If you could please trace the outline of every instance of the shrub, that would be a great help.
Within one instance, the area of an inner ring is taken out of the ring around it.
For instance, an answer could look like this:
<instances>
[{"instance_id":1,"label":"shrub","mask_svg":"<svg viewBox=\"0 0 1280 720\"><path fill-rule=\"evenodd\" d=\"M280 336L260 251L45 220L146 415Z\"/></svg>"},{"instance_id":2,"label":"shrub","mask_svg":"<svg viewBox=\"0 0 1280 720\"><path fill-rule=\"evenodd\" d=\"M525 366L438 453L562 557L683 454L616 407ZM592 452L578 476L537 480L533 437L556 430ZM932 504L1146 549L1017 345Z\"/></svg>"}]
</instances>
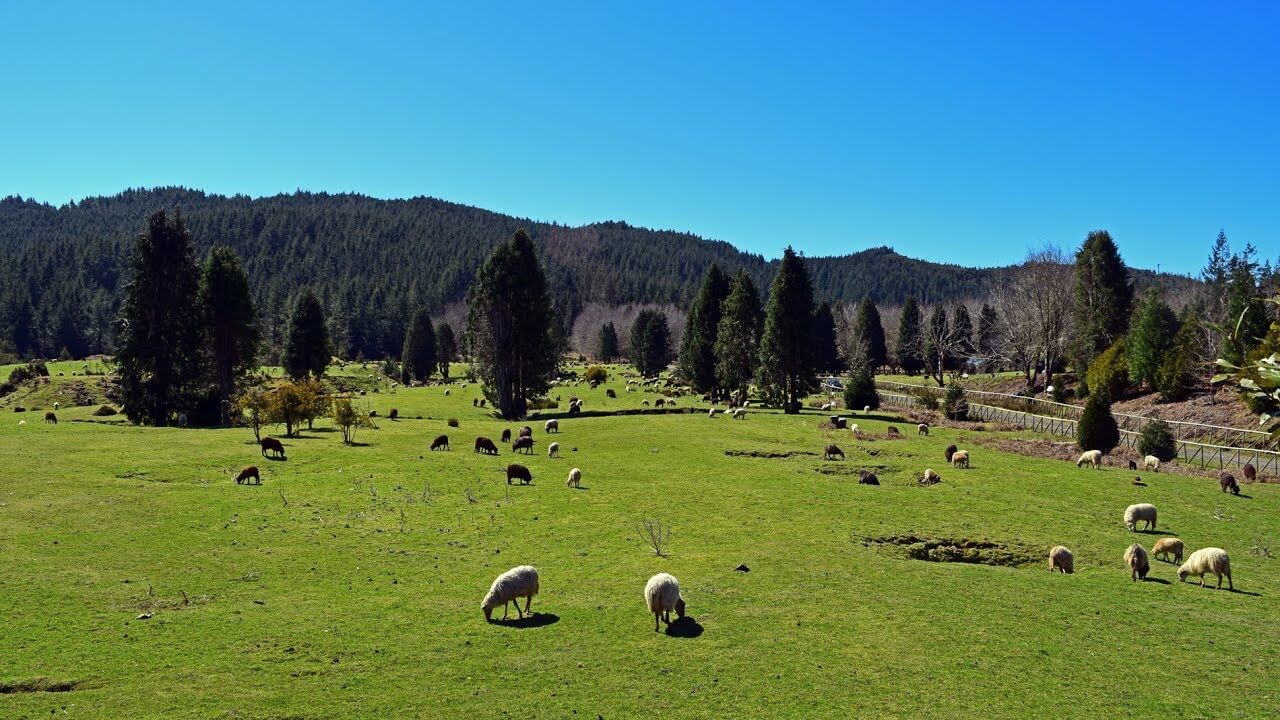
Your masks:
<instances>
[{"instance_id":1,"label":"shrub","mask_svg":"<svg viewBox=\"0 0 1280 720\"><path fill-rule=\"evenodd\" d=\"M1081 450L1099 450L1106 454L1120 443L1119 429L1110 409L1110 402L1103 394L1095 389L1086 403L1078 424L1078 444Z\"/></svg>"},{"instance_id":2,"label":"shrub","mask_svg":"<svg viewBox=\"0 0 1280 720\"><path fill-rule=\"evenodd\" d=\"M350 444L354 442L356 429L372 426L367 413L357 412L348 398L337 399L332 404L332 420L341 430L344 444Z\"/></svg>"},{"instance_id":3,"label":"shrub","mask_svg":"<svg viewBox=\"0 0 1280 720\"><path fill-rule=\"evenodd\" d=\"M1087 385L1091 395L1101 395L1108 405L1122 396L1129 384L1129 371L1126 353L1125 341L1122 339L1117 341L1094 360L1087 370Z\"/></svg>"},{"instance_id":4,"label":"shrub","mask_svg":"<svg viewBox=\"0 0 1280 720\"><path fill-rule=\"evenodd\" d=\"M867 407L877 409L880 405L879 397L875 387L873 374L868 366L860 369L856 369L845 385L843 399L845 407L851 411Z\"/></svg>"},{"instance_id":5,"label":"shrub","mask_svg":"<svg viewBox=\"0 0 1280 720\"><path fill-rule=\"evenodd\" d=\"M459 422L457 418L449 418L447 422L449 427L455 428L459 427Z\"/></svg>"},{"instance_id":6,"label":"shrub","mask_svg":"<svg viewBox=\"0 0 1280 720\"><path fill-rule=\"evenodd\" d=\"M948 386L942 405L942 413L949 419L957 421L962 421L967 419L969 406L963 388L957 384L954 383Z\"/></svg>"},{"instance_id":7,"label":"shrub","mask_svg":"<svg viewBox=\"0 0 1280 720\"><path fill-rule=\"evenodd\" d=\"M35 361L15 369L11 373L8 382L17 385L36 378L49 376L49 372L46 365L43 361Z\"/></svg>"},{"instance_id":8,"label":"shrub","mask_svg":"<svg viewBox=\"0 0 1280 720\"><path fill-rule=\"evenodd\" d=\"M16 391L17 387L11 382L0 383L0 397L3 397Z\"/></svg>"},{"instance_id":9,"label":"shrub","mask_svg":"<svg viewBox=\"0 0 1280 720\"><path fill-rule=\"evenodd\" d=\"M1137 448L1141 455L1153 455L1163 462L1171 461L1176 455L1176 442L1170 425L1160 420L1152 420L1143 427L1138 437Z\"/></svg>"},{"instance_id":10,"label":"shrub","mask_svg":"<svg viewBox=\"0 0 1280 720\"><path fill-rule=\"evenodd\" d=\"M117 414L118 411L113 407L109 405L102 405L93 412L93 416L104 417L113 416Z\"/></svg>"},{"instance_id":11,"label":"shrub","mask_svg":"<svg viewBox=\"0 0 1280 720\"><path fill-rule=\"evenodd\" d=\"M930 390L926 388L922 388L913 392L915 399L917 405L923 409L928 410L937 410L939 406L937 396Z\"/></svg>"},{"instance_id":12,"label":"shrub","mask_svg":"<svg viewBox=\"0 0 1280 720\"><path fill-rule=\"evenodd\" d=\"M528 401L527 405L529 410L537 410L558 409L559 405L558 401L552 398L547 398L536 398Z\"/></svg>"},{"instance_id":13,"label":"shrub","mask_svg":"<svg viewBox=\"0 0 1280 720\"><path fill-rule=\"evenodd\" d=\"M584 371L583 379L589 383L604 383L608 378L608 372L604 367L597 365L592 365Z\"/></svg>"},{"instance_id":14,"label":"shrub","mask_svg":"<svg viewBox=\"0 0 1280 720\"><path fill-rule=\"evenodd\" d=\"M1068 395L1068 392L1063 385L1059 384L1060 385L1053 386L1053 390L1051 394L1051 398L1054 402L1065 403Z\"/></svg>"}]
</instances>

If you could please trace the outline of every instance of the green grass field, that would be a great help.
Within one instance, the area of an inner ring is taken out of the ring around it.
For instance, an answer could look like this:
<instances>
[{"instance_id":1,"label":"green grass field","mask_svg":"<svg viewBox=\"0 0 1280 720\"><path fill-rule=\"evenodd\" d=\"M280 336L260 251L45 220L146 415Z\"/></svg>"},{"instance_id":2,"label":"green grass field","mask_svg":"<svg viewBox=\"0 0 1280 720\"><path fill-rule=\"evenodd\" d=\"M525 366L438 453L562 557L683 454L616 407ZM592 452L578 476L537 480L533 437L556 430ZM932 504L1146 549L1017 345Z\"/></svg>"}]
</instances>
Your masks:
<instances>
[{"instance_id":1,"label":"green grass field","mask_svg":"<svg viewBox=\"0 0 1280 720\"><path fill-rule=\"evenodd\" d=\"M825 414L782 415L752 410L745 422L701 414L565 417L558 436L548 436L537 419L530 486L506 486L507 447L495 458L472 453L472 440L516 427L471 406L479 387L370 393L359 403L403 417L360 432L357 446L344 446L327 422L286 441L287 461L263 460L248 430L158 429L91 421L90 407L61 409L56 427L32 413L0 415L0 545L5 561L0 578L0 718L118 718L574 717L997 718L1049 717L1260 718L1280 715L1280 562L1259 549L1280 539L1280 485L1244 485L1245 497L1225 496L1209 478L1144 473L1146 488L1130 485L1131 472L1013 456L973 445L977 432L937 429L926 439L887 412L853 418L874 440L817 428ZM1120 557L1129 543L1178 535L1193 549L1216 544L1232 554L1236 593L1178 583L1174 566L1153 560L1151 581L1132 583ZM540 568L542 586L530 624L486 624L478 604L496 574L524 562ZM1005 545L1012 567L910 560L905 548L866 540L904 535L941 539L986 539ZM641 595L646 578L662 570L678 576L692 618L673 635L655 632ZM615 375L616 400L581 386L552 392L583 396L588 412L636 407L653 393L626 393ZM1158 505L1160 533L1130 533L1120 522L1124 506L1140 500ZM656 557L633 528L643 518L659 518L673 528L665 557ZM1075 575L1048 573L1044 556L1057 543L1075 551ZM974 450L972 470L951 470L941 456L951 441ZM237 486L230 477L248 463L263 469L262 486ZM943 484L924 489L914 483L927 466L942 472ZM856 485L856 468L874 468L883 486ZM824 462L823 444L835 441L849 458ZM449 453L426 450L440 432L453 441ZM574 466L583 469L583 490L564 487ZM731 456L725 452L805 453L784 457ZM910 433L887 441L884 428L894 422ZM550 439L562 444L562 459L545 456Z\"/></svg>"}]
</instances>

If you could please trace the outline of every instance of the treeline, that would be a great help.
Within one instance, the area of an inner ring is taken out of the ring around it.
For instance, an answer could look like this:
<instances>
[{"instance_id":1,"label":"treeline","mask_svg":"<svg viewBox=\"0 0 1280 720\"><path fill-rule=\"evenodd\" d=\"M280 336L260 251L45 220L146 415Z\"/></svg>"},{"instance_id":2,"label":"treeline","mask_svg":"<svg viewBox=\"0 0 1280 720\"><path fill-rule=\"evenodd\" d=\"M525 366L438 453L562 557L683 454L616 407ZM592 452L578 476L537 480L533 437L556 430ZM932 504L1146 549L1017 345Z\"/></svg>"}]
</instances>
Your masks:
<instances>
[{"instance_id":1,"label":"treeline","mask_svg":"<svg viewBox=\"0 0 1280 720\"><path fill-rule=\"evenodd\" d=\"M255 199L244 196L221 196L180 188L135 189L56 207L12 196L0 203L0 351L24 357L85 356L118 348L112 325L123 299L130 248L150 215L159 210L180 210L200 261L215 246L227 246L239 257L249 278L266 359L276 360L286 332L287 311L302 287L311 287L324 309L335 354L350 358L398 357L411 314L423 307L436 316L460 304L479 267L495 244L526 228L552 291L551 300L562 325L569 329L586 303L689 306L706 271L714 263L731 276L743 270L758 288L768 285L780 263L683 232L640 229L616 221L574 228L522 219L434 199L382 200L356 195L299 193ZM884 247L844 256L806 259L816 297L834 302L870 297L878 303L902 303L908 296L936 302L982 297L1004 281L1009 269L972 269L908 259Z\"/></svg>"}]
</instances>

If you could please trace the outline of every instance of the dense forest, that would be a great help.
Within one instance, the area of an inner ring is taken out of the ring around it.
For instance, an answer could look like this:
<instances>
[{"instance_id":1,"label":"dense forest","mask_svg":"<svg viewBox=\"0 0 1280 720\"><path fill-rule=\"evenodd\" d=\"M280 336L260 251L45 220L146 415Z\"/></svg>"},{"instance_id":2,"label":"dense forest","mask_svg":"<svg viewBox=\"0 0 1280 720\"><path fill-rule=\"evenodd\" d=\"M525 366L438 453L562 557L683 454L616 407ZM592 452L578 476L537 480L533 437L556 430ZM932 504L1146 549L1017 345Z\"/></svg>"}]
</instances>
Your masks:
<instances>
[{"instance_id":1,"label":"dense forest","mask_svg":"<svg viewBox=\"0 0 1280 720\"><path fill-rule=\"evenodd\" d=\"M120 307L128 251L153 211L179 210L195 241L199 260L215 245L229 245L242 258L252 285L266 348L279 348L286 308L297 290L310 285L324 305L336 351L346 356L387 357L399 355L407 322L418 307L436 313L461 300L490 249L523 227L530 234L546 272L556 311L569 327L584 305L663 304L687 307L712 262L730 275L744 269L759 288L768 286L778 263L689 233L637 228L616 221L577 227L541 223L435 199L382 200L359 195L299 193L261 198L214 195L182 188L136 189L57 207L17 197L0 199L0 351L24 356L81 356L114 350L111 324ZM852 303L866 295L881 303L898 303L910 295L928 303L983 297L1009 272L1007 268L975 269L913 260L882 246L844 256L807 258L817 299Z\"/></svg>"}]
</instances>

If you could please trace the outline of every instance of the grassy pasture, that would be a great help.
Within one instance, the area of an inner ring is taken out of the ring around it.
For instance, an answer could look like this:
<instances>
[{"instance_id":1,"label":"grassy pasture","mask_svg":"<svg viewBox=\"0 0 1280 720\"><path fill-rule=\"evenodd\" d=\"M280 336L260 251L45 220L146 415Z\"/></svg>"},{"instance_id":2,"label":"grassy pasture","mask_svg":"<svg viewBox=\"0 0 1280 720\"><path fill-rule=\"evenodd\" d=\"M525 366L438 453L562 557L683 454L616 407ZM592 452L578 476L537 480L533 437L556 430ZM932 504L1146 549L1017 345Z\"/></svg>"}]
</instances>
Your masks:
<instances>
[{"instance_id":1,"label":"grassy pasture","mask_svg":"<svg viewBox=\"0 0 1280 720\"><path fill-rule=\"evenodd\" d=\"M1244 485L1245 497L1224 496L1211 479L1143 472L1147 487L1131 486L1131 472L1013 456L971 445L974 431L937 429L926 439L887 412L853 418L872 440L817 428L825 412L793 417L754 409L744 422L700 414L564 417L558 437L533 420L536 455L518 460L472 454L474 436L518 427L471 405L480 388L454 385L448 398L439 387L370 393L359 401L383 415L394 406L403 419L359 432L356 446L344 446L327 422L286 441L287 461L264 460L247 430L159 429L93 421L90 407L61 409L56 427L31 414L0 416L0 612L0 717L170 718L517 717L961 717L1275 717L1280 711L1280 561L1249 551L1280 539L1280 485ZM1193 549L1215 544L1231 552L1237 593L1178 584L1174 566L1153 560L1152 581L1132 583L1120 559L1127 544L1176 535ZM494 575L522 562L538 566L543 580L530 623L486 624L478 605ZM866 539L905 536L996 541L1009 547L1014 566L914 561L904 548ZM691 618L673 634L655 633L640 595L645 579L662 570L680 577ZM583 386L552 392L583 397L588 411L634 408L656 393L626 393L615 374L616 400ZM1160 509L1160 533L1129 533L1120 522L1126 504L1149 500ZM633 529L642 518L660 518L673 528L666 557L655 557ZM1059 542L1076 553L1074 576L1047 573L1044 557ZM942 449L950 442L973 449L972 470L945 468ZM514 460L532 468L533 485L507 487L503 468ZM263 486L236 486L230 476L247 463L263 469ZM929 489L914 486L926 466L941 472L944 482ZM426 446L440 432L451 436L452 451L431 453ZM856 485L859 467L875 469L883 486ZM583 469L583 490L565 488L565 476L575 466ZM839 443L848 459L823 461L825 443ZM884 438L889 423L907 432L901 441ZM545 456L550 440L561 442L562 459Z\"/></svg>"}]
</instances>

